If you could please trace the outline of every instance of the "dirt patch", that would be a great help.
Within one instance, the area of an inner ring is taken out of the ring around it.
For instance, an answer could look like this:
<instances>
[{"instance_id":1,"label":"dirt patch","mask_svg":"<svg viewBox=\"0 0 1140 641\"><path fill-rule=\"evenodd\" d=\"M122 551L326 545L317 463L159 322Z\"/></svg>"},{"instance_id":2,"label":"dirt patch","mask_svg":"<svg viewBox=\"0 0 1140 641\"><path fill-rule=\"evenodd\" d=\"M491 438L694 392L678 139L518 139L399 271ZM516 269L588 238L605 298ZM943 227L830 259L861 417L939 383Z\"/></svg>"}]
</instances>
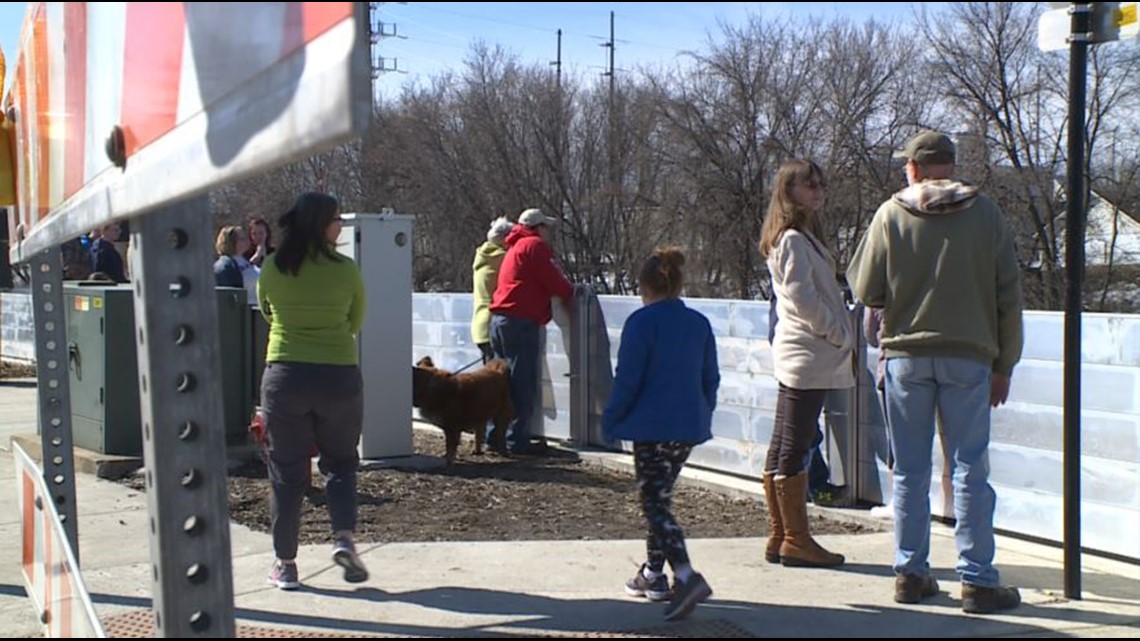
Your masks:
<instances>
[{"instance_id":1,"label":"dirt patch","mask_svg":"<svg viewBox=\"0 0 1140 641\"><path fill-rule=\"evenodd\" d=\"M458 462L451 468L363 470L358 477L359 519L356 538L362 542L638 539L645 536L644 521L639 508L633 475L598 467L567 451L543 458L507 459L492 455L470 456L470 442L462 443ZM689 538L756 537L768 534L764 508L755 500L740 499L684 484L674 494L675 513ZM269 486L264 466L255 462L233 471L229 479L230 518L257 531L269 531ZM331 542L322 480L317 476L302 511L301 543L306 544ZM413 444L418 454L441 458L445 450L442 432L416 429ZM813 517L813 533L865 533L873 530L856 523ZM141 480L136 477L124 482L141 490Z\"/></svg>"},{"instance_id":2,"label":"dirt patch","mask_svg":"<svg viewBox=\"0 0 1140 641\"><path fill-rule=\"evenodd\" d=\"M34 378L37 374L35 365L22 363L16 363L4 361L0 361L0 379L27 378Z\"/></svg>"}]
</instances>

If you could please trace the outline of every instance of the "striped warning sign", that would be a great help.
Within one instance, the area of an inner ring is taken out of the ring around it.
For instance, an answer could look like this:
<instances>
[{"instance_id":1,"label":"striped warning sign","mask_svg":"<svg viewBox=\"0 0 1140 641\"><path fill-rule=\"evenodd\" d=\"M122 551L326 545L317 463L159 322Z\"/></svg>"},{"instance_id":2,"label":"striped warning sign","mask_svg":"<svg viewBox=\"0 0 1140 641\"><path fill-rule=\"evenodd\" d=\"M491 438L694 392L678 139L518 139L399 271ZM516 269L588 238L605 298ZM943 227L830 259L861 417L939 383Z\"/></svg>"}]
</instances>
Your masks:
<instances>
[{"instance_id":1,"label":"striped warning sign","mask_svg":"<svg viewBox=\"0 0 1140 641\"><path fill-rule=\"evenodd\" d=\"M13 441L13 454L16 467L16 482L22 539L21 554L22 572L27 592L44 626L45 636L55 638L90 637L105 638L104 630L96 615L46 483L38 466L18 444Z\"/></svg>"},{"instance_id":2,"label":"striped warning sign","mask_svg":"<svg viewBox=\"0 0 1140 641\"><path fill-rule=\"evenodd\" d=\"M27 9L13 85L5 100L5 111L15 117L18 222L27 237L35 236L48 214L64 213L82 218L69 227L96 226L110 217L120 218L184 197L300 154L309 154L359 133L360 114L370 110L370 77L367 65L367 29L362 29L366 3L336 2L194 3L124 2L32 2Z\"/></svg>"}]
</instances>

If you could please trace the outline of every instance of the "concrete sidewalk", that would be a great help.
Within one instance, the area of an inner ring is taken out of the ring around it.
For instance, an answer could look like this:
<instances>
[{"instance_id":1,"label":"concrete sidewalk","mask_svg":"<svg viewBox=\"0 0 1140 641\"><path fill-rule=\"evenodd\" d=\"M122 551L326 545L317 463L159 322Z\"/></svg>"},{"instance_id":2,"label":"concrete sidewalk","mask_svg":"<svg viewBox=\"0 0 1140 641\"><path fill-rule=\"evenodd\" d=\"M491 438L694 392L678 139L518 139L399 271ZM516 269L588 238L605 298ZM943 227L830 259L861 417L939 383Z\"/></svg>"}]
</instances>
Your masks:
<instances>
[{"instance_id":1,"label":"concrete sidewalk","mask_svg":"<svg viewBox=\"0 0 1140 641\"><path fill-rule=\"evenodd\" d=\"M342 582L325 546L303 546L298 559L305 588L293 593L277 591L265 582L273 556L270 536L239 526L231 527L237 615L241 625L373 636L529 636L546 633L654 632L669 636L814 636L825 637L911 636L1140 637L1140 567L1084 555L1084 601L1062 599L1061 550L1007 538L999 539L998 561L1005 582L1021 586L1024 605L1008 614L988 617L965 615L959 607L952 537L947 529L935 524L931 559L944 592L920 607L894 604L891 533L820 537L825 546L848 555L848 565L836 570L791 569L762 563L763 541L756 539L693 540L689 544L694 563L712 585L715 595L685 623L666 625L661 616L663 606L625 597L622 587L644 555L643 541L603 541L380 544L360 550L373 578L357 587ZM80 474L77 483L83 575L103 621L150 606L145 496L121 485ZM19 575L19 527L12 481L0 488L0 629L6 636L26 636L41 630ZM35 389L0 385L0 441L6 449L12 433L33 431ZM0 478L14 479L12 456L0 453Z\"/></svg>"}]
</instances>

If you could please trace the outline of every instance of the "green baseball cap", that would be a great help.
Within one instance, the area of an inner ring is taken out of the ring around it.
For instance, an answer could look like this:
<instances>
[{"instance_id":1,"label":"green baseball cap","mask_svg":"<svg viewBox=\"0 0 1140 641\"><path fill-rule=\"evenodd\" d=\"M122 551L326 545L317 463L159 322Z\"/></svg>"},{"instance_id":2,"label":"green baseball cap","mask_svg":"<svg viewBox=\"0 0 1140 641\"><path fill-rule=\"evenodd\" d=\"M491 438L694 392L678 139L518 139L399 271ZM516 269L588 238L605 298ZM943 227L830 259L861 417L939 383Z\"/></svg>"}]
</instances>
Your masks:
<instances>
[{"instance_id":1,"label":"green baseball cap","mask_svg":"<svg viewBox=\"0 0 1140 641\"><path fill-rule=\"evenodd\" d=\"M934 131L924 130L909 139L903 148L893 153L894 158L903 158L914 161L921 165L944 164L954 164L956 159L956 150L953 142L947 135Z\"/></svg>"}]
</instances>

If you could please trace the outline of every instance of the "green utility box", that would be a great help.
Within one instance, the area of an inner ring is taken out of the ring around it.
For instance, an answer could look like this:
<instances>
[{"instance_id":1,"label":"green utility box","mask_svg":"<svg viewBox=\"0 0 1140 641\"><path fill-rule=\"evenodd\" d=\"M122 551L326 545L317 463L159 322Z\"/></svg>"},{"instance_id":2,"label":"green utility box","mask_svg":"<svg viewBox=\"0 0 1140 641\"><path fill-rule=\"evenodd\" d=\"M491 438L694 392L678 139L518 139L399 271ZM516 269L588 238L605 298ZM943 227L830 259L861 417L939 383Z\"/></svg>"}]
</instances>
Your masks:
<instances>
[{"instance_id":1,"label":"green utility box","mask_svg":"<svg viewBox=\"0 0 1140 641\"><path fill-rule=\"evenodd\" d=\"M108 285L104 283L66 282L64 286L64 301L67 311L68 362L74 445L101 453L128 456L140 456L142 452L141 426L133 292L129 285ZM236 288L217 288L219 330L221 346L224 416L227 446L241 446L247 443L249 422L253 405L253 355L251 318L245 290Z\"/></svg>"}]
</instances>

